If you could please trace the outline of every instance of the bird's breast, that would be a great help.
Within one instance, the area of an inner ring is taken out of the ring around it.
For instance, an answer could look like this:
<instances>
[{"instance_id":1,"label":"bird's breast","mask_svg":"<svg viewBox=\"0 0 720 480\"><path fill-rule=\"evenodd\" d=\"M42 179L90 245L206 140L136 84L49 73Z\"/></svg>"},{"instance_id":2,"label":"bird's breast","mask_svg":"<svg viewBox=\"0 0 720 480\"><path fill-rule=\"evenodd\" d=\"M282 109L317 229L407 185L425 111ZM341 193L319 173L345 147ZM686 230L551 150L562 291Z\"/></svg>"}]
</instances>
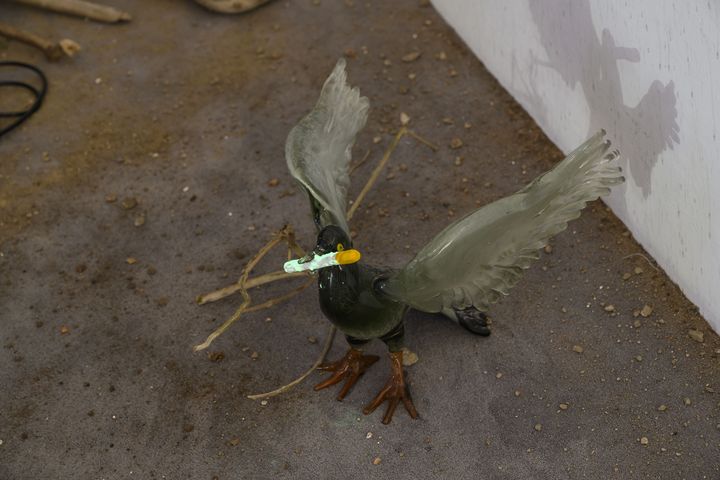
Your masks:
<instances>
[{"instance_id":1,"label":"bird's breast","mask_svg":"<svg viewBox=\"0 0 720 480\"><path fill-rule=\"evenodd\" d=\"M323 269L319 272L319 295L321 308L326 317L344 333L354 337L367 339L380 337L399 324L405 311L404 306L390 302L383 301L376 295L373 285L376 278L373 270L363 271L356 265L337 267L331 267Z\"/></svg>"}]
</instances>

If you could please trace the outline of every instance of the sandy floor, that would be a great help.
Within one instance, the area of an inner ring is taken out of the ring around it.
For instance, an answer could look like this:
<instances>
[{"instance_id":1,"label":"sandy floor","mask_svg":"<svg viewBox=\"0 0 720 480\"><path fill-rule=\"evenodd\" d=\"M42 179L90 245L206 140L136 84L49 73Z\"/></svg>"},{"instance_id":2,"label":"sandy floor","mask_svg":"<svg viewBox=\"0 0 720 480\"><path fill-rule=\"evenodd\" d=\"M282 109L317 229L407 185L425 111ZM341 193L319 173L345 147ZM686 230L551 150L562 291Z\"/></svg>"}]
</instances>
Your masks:
<instances>
[{"instance_id":1,"label":"sandy floor","mask_svg":"<svg viewBox=\"0 0 720 480\"><path fill-rule=\"evenodd\" d=\"M372 100L370 119L355 148L355 159L370 155L354 176L356 194L399 127L400 112L408 113L414 130L441 147L435 152L409 138L402 141L389 166L353 221L357 244L369 262L399 266L454 217L518 189L562 157L520 107L508 96L430 6L414 1L277 1L247 16L217 17L186 1L120 2L135 15L130 25L104 25L3 5L2 20L58 38L70 37L85 47L76 59L50 65L31 48L0 40L0 58L29 61L45 68L51 86L45 106L25 126L0 141L0 479L268 478L709 479L720 477L719 340L673 283L638 254L644 252L602 203L594 203L563 233L507 299L493 308L493 335L477 338L442 318L411 311L407 321L408 345L420 360L407 370L419 421L399 410L390 426L380 425L381 411L365 417L360 409L383 384L390 368L384 360L369 371L343 403L334 401L334 391L313 392L320 375L262 406L245 395L274 388L303 372L319 354L327 326L312 288L282 306L246 317L212 345L213 356L191 350L236 309L239 297L200 307L195 296L234 282L248 258L283 224L293 224L304 247L314 243L305 197L298 193L284 165L284 140L291 126L311 107L327 74L340 56L347 55L350 81ZM260 289L259 300L291 287L290 283ZM279 251L258 270L275 270L284 259ZM704 343L688 337L690 328L704 332ZM334 359L346 349L339 338L330 355ZM410 52L422 53L416 60L402 61Z\"/></svg>"}]
</instances>

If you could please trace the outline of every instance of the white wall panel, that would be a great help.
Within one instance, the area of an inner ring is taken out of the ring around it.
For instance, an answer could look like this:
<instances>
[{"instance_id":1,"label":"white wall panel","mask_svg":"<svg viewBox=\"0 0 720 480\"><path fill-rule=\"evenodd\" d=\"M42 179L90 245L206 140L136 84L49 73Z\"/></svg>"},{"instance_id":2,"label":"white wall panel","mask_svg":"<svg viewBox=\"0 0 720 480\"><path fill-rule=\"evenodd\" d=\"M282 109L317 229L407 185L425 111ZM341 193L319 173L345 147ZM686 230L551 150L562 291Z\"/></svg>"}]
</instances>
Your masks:
<instances>
[{"instance_id":1,"label":"white wall panel","mask_svg":"<svg viewBox=\"0 0 720 480\"><path fill-rule=\"evenodd\" d=\"M604 128L623 155L621 164L626 174L627 184L616 189L607 202L649 252L686 293L716 330L720 330L720 189L720 139L717 134L720 111L720 3L694 0L501 0L433 0L436 7L495 76L528 111L548 135L565 153L571 150L597 129Z\"/></svg>"}]
</instances>

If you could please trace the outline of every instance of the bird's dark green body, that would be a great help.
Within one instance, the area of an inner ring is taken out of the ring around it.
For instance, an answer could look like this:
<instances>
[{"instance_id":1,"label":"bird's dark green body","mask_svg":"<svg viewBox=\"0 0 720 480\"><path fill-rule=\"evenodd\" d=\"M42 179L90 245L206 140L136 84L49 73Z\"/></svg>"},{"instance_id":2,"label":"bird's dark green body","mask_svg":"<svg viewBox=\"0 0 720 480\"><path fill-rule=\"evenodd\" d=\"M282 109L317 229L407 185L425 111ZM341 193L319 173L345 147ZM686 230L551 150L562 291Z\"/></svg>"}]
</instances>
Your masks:
<instances>
[{"instance_id":1,"label":"bird's dark green body","mask_svg":"<svg viewBox=\"0 0 720 480\"><path fill-rule=\"evenodd\" d=\"M401 325L407 306L384 297L376 287L376 283L382 280L389 272L359 263L337 266L321 269L319 273L319 295L321 308L326 317L346 335L358 340L369 340L383 337L394 331Z\"/></svg>"}]
</instances>

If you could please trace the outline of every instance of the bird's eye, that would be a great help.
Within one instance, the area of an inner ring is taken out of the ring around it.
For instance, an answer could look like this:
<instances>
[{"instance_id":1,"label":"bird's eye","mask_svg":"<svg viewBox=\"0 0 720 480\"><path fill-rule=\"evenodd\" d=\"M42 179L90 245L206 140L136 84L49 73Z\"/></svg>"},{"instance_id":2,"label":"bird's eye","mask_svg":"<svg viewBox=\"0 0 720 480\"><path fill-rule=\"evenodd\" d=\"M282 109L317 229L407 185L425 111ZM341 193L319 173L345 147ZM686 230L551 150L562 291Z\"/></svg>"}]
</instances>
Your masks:
<instances>
[{"instance_id":1,"label":"bird's eye","mask_svg":"<svg viewBox=\"0 0 720 480\"><path fill-rule=\"evenodd\" d=\"M342 243L338 243L336 249L337 252L340 252L344 250L344 245L343 247Z\"/></svg>"}]
</instances>

